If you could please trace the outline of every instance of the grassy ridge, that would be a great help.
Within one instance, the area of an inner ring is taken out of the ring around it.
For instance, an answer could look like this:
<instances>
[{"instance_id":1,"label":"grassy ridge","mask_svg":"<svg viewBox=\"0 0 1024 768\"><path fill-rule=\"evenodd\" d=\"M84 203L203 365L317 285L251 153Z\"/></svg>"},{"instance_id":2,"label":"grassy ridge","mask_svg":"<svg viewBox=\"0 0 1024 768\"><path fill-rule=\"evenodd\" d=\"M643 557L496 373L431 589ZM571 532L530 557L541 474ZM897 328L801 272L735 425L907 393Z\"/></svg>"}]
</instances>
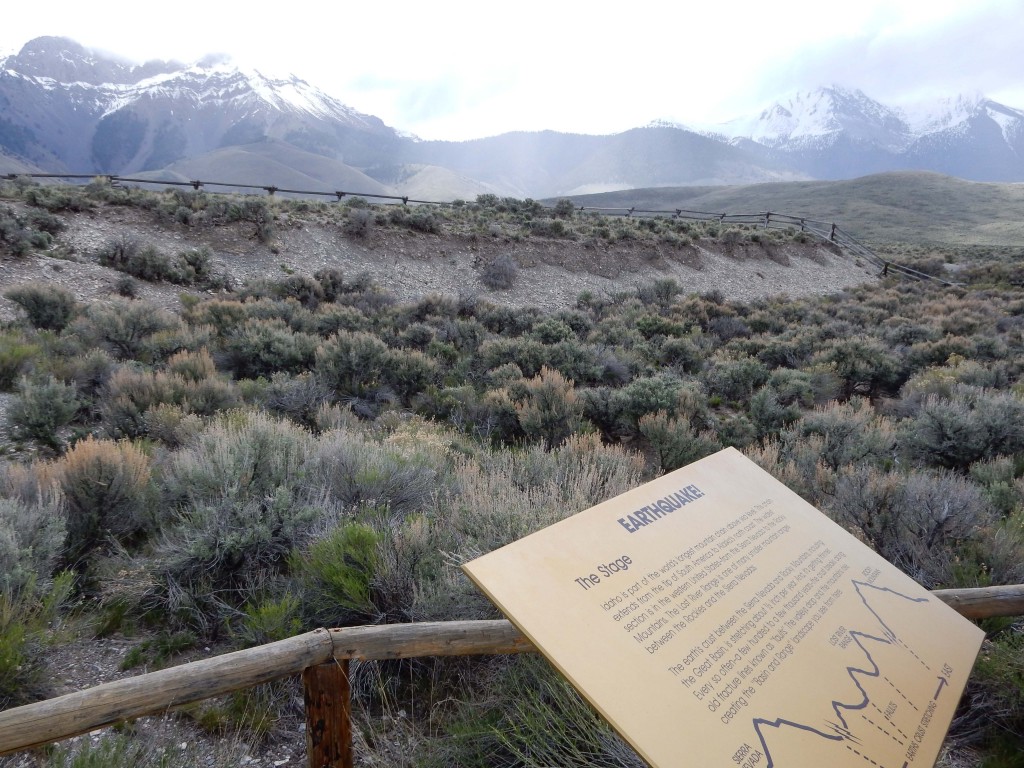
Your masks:
<instances>
[{"instance_id":1,"label":"grassy ridge","mask_svg":"<svg viewBox=\"0 0 1024 768\"><path fill-rule=\"evenodd\" d=\"M599 207L632 206L648 209L684 209L728 213L751 213L771 210L833 222L860 239L878 243L912 243L950 245L1014 246L1024 242L1024 223L1019 214L1024 201L1024 185L970 182L927 172L899 172L873 175L847 181L810 181L718 187L678 187L631 190L573 197L576 204Z\"/></svg>"}]
</instances>

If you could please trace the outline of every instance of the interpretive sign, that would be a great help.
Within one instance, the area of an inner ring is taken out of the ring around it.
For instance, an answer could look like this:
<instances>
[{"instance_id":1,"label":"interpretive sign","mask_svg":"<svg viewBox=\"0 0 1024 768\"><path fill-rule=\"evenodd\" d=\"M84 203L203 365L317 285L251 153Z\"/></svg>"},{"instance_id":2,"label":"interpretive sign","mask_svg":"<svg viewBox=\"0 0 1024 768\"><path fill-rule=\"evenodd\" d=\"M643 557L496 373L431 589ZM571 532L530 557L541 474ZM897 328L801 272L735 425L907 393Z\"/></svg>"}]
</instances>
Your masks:
<instances>
[{"instance_id":1,"label":"interpretive sign","mask_svg":"<svg viewBox=\"0 0 1024 768\"><path fill-rule=\"evenodd\" d=\"M657 768L685 766L915 768L934 764L984 633L735 450L729 448L468 563L464 570L648 763Z\"/></svg>"}]
</instances>

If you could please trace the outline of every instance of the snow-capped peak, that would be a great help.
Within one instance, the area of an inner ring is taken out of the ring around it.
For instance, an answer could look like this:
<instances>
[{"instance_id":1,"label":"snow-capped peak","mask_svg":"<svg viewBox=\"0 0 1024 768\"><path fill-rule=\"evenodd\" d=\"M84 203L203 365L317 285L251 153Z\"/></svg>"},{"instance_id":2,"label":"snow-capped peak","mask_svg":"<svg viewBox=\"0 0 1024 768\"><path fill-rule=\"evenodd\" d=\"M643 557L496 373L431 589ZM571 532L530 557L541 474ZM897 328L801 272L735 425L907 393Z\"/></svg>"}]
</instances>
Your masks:
<instances>
[{"instance_id":1,"label":"snow-capped peak","mask_svg":"<svg viewBox=\"0 0 1024 768\"><path fill-rule=\"evenodd\" d=\"M1008 131L1013 130L1024 120L1024 112L993 101L981 93L968 94L930 102L905 105L902 110L913 132L919 136L956 128L973 119L981 117L990 119L997 123L1006 135Z\"/></svg>"},{"instance_id":2,"label":"snow-capped peak","mask_svg":"<svg viewBox=\"0 0 1024 768\"><path fill-rule=\"evenodd\" d=\"M913 103L902 106L900 110L913 133L921 135L943 130L963 123L978 111L986 99L981 93L961 95L923 102Z\"/></svg>"},{"instance_id":3,"label":"snow-capped peak","mask_svg":"<svg viewBox=\"0 0 1024 768\"><path fill-rule=\"evenodd\" d=\"M908 128L898 112L868 97L861 90L832 86L811 91L801 91L768 107L755 117L734 120L719 127L720 132L732 138L744 138L770 146L797 141L813 140L843 132L885 144L902 144Z\"/></svg>"}]
</instances>

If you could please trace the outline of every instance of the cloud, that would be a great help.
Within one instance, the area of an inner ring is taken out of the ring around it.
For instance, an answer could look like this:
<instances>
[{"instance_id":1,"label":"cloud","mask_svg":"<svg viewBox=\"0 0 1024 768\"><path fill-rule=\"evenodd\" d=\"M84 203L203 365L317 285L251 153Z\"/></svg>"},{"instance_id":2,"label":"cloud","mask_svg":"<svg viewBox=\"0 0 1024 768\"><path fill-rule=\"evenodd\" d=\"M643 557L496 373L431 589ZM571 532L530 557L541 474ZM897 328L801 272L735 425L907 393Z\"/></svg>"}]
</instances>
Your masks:
<instances>
[{"instance_id":1,"label":"cloud","mask_svg":"<svg viewBox=\"0 0 1024 768\"><path fill-rule=\"evenodd\" d=\"M781 0L769 5L753 0L732 0L728 4L686 3L607 6L575 0L518 0L513 4L481 3L477 0L393 1L386 3L305 2L300 13L272 14L236 2L215 3L184 0L157 25L142 18L129 0L102 0L102 10L70 0L52 0L45 16L26 4L12 6L0 31L0 47L17 48L34 35L61 34L137 61L159 58L193 61L212 51L227 51L237 63L271 74L295 74L360 111L377 115L393 126L432 138L466 138L522 129L606 133L621 131L660 118L699 125L753 113L793 91L835 83L860 88L877 99L896 102L979 91L1024 107L1024 62L1019 0L860 0L856 3L829 3L818 0Z\"/></svg>"},{"instance_id":2,"label":"cloud","mask_svg":"<svg viewBox=\"0 0 1024 768\"><path fill-rule=\"evenodd\" d=\"M955 12L938 20L929 20L927 16L906 19L901 23L881 23L854 37L804 49L791 59L765 71L759 81L758 90L770 99L792 90L836 83L861 89L870 96L886 102L899 103L979 91L995 92L1018 87L1024 80L1024 57L1020 56L1021 40L1018 3L1014 2L995 2L971 7L970 14Z\"/></svg>"}]
</instances>

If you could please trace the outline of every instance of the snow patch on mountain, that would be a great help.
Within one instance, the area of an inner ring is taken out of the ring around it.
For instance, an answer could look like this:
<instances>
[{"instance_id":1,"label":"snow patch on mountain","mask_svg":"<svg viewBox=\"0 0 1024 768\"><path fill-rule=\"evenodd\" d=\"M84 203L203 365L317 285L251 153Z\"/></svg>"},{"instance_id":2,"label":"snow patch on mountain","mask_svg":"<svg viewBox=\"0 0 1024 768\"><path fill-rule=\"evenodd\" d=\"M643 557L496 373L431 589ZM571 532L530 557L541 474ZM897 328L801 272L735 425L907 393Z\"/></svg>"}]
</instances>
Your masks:
<instances>
[{"instance_id":1,"label":"snow patch on mountain","mask_svg":"<svg viewBox=\"0 0 1024 768\"><path fill-rule=\"evenodd\" d=\"M731 139L747 139L769 147L784 147L789 144L822 146L829 144L834 137L844 133L858 140L871 142L890 150L898 150L909 143L908 126L897 111L870 98L859 90L833 86L810 91L798 92L764 110L756 116L734 120L719 126L719 130Z\"/></svg>"},{"instance_id":2,"label":"snow patch on mountain","mask_svg":"<svg viewBox=\"0 0 1024 768\"><path fill-rule=\"evenodd\" d=\"M900 110L910 129L917 137L952 128L965 122L980 109L986 98L980 93L971 95L962 95L925 102L915 103L902 106Z\"/></svg>"}]
</instances>

